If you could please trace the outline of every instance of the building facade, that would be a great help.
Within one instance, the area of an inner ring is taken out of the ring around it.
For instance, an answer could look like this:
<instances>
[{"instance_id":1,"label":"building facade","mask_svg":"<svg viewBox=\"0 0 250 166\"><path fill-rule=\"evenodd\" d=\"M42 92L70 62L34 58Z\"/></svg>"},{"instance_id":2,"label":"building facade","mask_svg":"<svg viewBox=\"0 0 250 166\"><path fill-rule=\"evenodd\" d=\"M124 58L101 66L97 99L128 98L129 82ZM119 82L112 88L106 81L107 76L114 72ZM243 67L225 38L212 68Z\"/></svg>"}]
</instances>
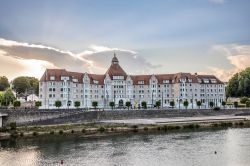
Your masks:
<instances>
[{"instance_id":1,"label":"building facade","mask_svg":"<svg viewBox=\"0 0 250 166\"><path fill-rule=\"evenodd\" d=\"M114 102L117 107L123 107L128 100L132 103L132 108L136 108L140 107L142 102L146 102L148 107L154 107L156 102L157 101L161 101L161 107L169 107L171 101L175 101L175 107L179 108L183 108L183 102L188 100L189 108L197 108L197 101L201 102L203 108L208 108L210 102L213 102L215 106L221 106L222 101L225 101L225 84L213 75L202 75L186 73L164 74L140 75L129 75L122 69L116 56L114 55L109 68L106 73L101 75L97 74L82 73L66 71L65 69L47 69L40 80L39 87L39 98L42 103L42 109L51 109L55 108L55 101L61 101L62 105L60 108L75 108L74 103L79 100L80 104L80 108L88 108L92 107L92 102L97 100L99 108L110 108L108 103Z\"/></svg>"}]
</instances>

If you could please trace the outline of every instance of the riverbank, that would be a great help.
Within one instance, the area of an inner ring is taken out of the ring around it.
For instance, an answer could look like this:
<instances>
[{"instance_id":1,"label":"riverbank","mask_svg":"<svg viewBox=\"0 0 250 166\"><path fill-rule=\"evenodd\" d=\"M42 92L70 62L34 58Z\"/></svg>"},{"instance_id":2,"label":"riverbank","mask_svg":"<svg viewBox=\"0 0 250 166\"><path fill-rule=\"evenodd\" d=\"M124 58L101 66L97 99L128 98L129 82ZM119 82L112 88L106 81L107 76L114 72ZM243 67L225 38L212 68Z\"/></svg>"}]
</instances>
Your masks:
<instances>
[{"instance_id":1,"label":"riverbank","mask_svg":"<svg viewBox=\"0 0 250 166\"><path fill-rule=\"evenodd\" d=\"M85 123L64 124L52 125L43 125L27 126L23 126L12 129L7 128L5 132L0 132L0 139L4 139L24 137L38 137L44 135L59 135L80 134L86 137L90 137L100 135L105 135L114 133L135 132L163 131L168 132L180 130L188 130L213 129L226 128L230 127L234 128L241 127L250 127L250 117L248 116L230 117L232 116L222 116L220 117L205 117L183 118L173 118L169 119L165 118L145 119L118 120L108 121L91 122Z\"/></svg>"}]
</instances>

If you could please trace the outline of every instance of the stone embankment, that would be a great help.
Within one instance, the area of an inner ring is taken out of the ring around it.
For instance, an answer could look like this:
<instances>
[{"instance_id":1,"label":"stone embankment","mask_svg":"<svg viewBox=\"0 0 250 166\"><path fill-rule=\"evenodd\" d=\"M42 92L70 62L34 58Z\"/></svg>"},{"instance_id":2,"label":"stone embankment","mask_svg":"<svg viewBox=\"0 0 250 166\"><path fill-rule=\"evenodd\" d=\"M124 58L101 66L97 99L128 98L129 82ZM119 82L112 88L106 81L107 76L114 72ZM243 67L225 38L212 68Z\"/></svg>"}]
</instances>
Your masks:
<instances>
[{"instance_id":1,"label":"stone embankment","mask_svg":"<svg viewBox=\"0 0 250 166\"><path fill-rule=\"evenodd\" d=\"M133 110L117 110L95 111L89 111L78 109L57 109L53 110L0 110L1 113L8 113L7 121L4 123L8 124L12 122L16 122L18 126L23 125L45 125L58 124L73 123L94 122L98 122L108 120L115 120L138 119L164 118L183 117L193 117L212 116L231 115L229 116L242 115L250 115L250 109L222 109L218 111L212 110L211 109L201 110L194 109L190 110L185 110L169 109L165 110L161 109Z\"/></svg>"}]
</instances>

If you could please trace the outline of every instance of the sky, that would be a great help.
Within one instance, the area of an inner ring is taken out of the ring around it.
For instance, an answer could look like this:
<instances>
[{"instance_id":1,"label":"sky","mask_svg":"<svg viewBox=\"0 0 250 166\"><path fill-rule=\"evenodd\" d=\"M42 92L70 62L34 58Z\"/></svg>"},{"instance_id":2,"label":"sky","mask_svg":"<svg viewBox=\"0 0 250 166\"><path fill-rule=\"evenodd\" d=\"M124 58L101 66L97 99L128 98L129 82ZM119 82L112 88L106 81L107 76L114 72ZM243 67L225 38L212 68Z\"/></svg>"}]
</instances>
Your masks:
<instances>
[{"instance_id":1,"label":"sky","mask_svg":"<svg viewBox=\"0 0 250 166\"><path fill-rule=\"evenodd\" d=\"M70 71L104 74L108 68L115 51L121 65L128 74L155 74L183 72L206 74L213 74L223 81L227 81L233 74L242 70L250 65L250 0L127 0L42 0L38 1L30 0L21 1L17 0L0 0L0 75L6 75L10 80L18 76L25 75L40 78L44 72L46 68L64 68Z\"/></svg>"}]
</instances>

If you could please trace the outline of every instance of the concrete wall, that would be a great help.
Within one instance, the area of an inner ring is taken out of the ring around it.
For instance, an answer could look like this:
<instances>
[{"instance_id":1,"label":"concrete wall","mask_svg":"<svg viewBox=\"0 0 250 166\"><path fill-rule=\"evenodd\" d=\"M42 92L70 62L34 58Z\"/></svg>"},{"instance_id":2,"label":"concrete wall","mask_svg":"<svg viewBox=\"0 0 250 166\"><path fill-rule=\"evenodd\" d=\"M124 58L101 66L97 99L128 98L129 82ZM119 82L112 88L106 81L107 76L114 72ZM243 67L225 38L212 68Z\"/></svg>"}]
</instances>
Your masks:
<instances>
[{"instance_id":1,"label":"concrete wall","mask_svg":"<svg viewBox=\"0 0 250 166\"><path fill-rule=\"evenodd\" d=\"M144 118L161 118L182 117L205 116L233 115L242 113L245 114L250 114L250 109L223 109L219 111L209 110L170 110L172 109L166 110L124 110L102 111L87 111L72 109L74 110L42 110L44 111L37 110L29 111L25 110L5 111L3 112L8 114L7 123L15 122L19 125L32 124L42 124L46 125L51 124L76 123L87 122L93 122L103 120L129 119Z\"/></svg>"}]
</instances>

